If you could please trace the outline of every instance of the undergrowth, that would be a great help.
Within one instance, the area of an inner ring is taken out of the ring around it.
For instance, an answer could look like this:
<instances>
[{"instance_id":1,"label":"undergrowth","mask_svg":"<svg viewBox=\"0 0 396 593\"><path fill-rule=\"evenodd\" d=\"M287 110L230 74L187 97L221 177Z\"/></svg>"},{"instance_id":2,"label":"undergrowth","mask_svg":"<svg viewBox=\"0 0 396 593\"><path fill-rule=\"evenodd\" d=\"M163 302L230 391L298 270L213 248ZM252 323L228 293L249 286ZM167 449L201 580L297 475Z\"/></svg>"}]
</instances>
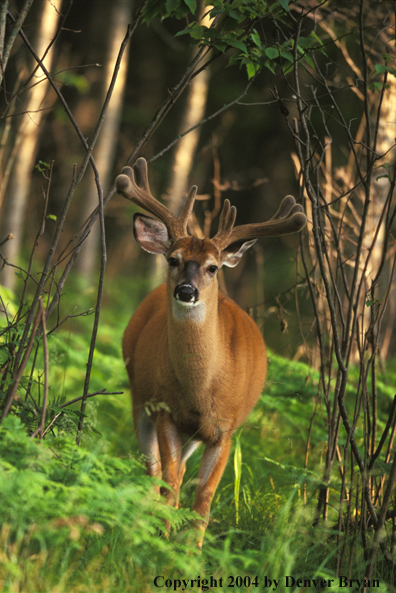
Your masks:
<instances>
[{"instance_id":1,"label":"undergrowth","mask_svg":"<svg viewBox=\"0 0 396 593\"><path fill-rule=\"evenodd\" d=\"M91 391L122 391L118 395L99 394L89 400L81 445L74 444L80 404L61 408L61 404L79 396L89 338L89 317L71 318L49 338L50 388L47 423L61 411L57 421L40 441L30 438L40 416L42 380L41 359L37 356L33 385L21 384L18 399L0 429L0 589L7 593L133 592L184 589L176 583L188 580L185 590L300 591L297 579L330 579L332 590L339 590L336 574L337 509L330 509L327 525L313 527L317 492L322 480L321 466L326 444L326 416L320 408L314 415L318 378L305 363L288 361L273 353L269 353L269 371L265 391L246 424L240 428L235 440L240 448L238 457L233 451L213 502L211 518L202 553L195 549L191 526L194 515L190 510L194 496L201 451L195 452L189 462L181 494L181 507L178 511L163 505L155 496L151 479L146 476L132 427L129 390L121 355L121 334L132 307L113 303L104 312L94 358ZM363 579L366 559L358 556L352 528L349 546L355 546L353 566L348 566L348 551L345 556L345 575L355 579ZM378 387L384 419L392 394L393 375L387 374L389 385L379 377ZM379 557L375 577L381 582L375 591L393 591L388 584L391 580ZM331 489L337 496L340 486L340 476L336 465L331 478ZM173 527L169 541L164 536L163 519L169 520ZM308 431L313 416L307 468L304 463ZM84 293L78 295L79 311L85 306ZM354 378L352 373L349 390L353 402ZM355 585L340 587L342 591L357 590ZM373 537L368 528L366 538Z\"/></svg>"},{"instance_id":2,"label":"undergrowth","mask_svg":"<svg viewBox=\"0 0 396 593\"><path fill-rule=\"evenodd\" d=\"M274 498L271 505L266 492L251 492L251 499L242 497L239 526L228 511L230 503L226 484L220 491L214 510L212 523L201 555L194 547L190 527L193 513L184 509L175 510L160 503L154 495L151 480L144 473L142 465L135 458L121 459L102 452L99 445L90 450L78 447L69 438L52 438L43 444L29 438L19 419L9 415L0 429L0 495L2 507L2 524L0 534L0 585L3 592L22 591L28 593L90 591L155 591L154 579L161 575L174 582L178 579L215 579L219 585L212 590L229 590L230 577L245 577L258 584L236 590L264 590L265 583L278 581L277 591L298 591L299 587L285 587L285 577L317 579L334 579L332 533L312 530L312 514L299 503L298 484L287 497ZM169 541L164 538L163 518L170 520L174 528ZM359 569L355 567L354 577L359 578Z\"/></svg>"}]
</instances>

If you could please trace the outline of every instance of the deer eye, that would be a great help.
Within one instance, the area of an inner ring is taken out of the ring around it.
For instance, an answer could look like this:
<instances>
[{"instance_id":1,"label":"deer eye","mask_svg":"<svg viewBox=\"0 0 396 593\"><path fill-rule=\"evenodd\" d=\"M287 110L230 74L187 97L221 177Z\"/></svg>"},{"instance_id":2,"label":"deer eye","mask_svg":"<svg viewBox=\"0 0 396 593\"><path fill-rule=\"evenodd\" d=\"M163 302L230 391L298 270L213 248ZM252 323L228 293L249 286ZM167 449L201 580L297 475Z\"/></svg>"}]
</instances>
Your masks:
<instances>
[{"instance_id":1,"label":"deer eye","mask_svg":"<svg viewBox=\"0 0 396 593\"><path fill-rule=\"evenodd\" d=\"M170 267L174 267L178 266L178 260L176 258L172 257L171 256L168 260L168 263Z\"/></svg>"},{"instance_id":2,"label":"deer eye","mask_svg":"<svg viewBox=\"0 0 396 593\"><path fill-rule=\"evenodd\" d=\"M219 268L215 265L210 265L208 269L209 273L214 274L215 274L215 273L218 269Z\"/></svg>"}]
</instances>

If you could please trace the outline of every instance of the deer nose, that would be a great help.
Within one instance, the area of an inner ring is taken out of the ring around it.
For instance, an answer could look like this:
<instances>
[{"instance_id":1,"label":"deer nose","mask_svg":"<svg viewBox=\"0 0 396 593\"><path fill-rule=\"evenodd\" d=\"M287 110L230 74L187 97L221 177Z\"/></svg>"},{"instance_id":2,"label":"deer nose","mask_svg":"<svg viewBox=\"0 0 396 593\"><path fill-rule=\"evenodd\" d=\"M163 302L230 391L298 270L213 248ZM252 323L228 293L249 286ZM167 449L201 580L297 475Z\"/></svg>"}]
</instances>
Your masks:
<instances>
[{"instance_id":1,"label":"deer nose","mask_svg":"<svg viewBox=\"0 0 396 593\"><path fill-rule=\"evenodd\" d=\"M188 303L193 304L198 301L199 296L198 289L189 284L181 284L177 285L174 291L174 298L184 303Z\"/></svg>"}]
</instances>

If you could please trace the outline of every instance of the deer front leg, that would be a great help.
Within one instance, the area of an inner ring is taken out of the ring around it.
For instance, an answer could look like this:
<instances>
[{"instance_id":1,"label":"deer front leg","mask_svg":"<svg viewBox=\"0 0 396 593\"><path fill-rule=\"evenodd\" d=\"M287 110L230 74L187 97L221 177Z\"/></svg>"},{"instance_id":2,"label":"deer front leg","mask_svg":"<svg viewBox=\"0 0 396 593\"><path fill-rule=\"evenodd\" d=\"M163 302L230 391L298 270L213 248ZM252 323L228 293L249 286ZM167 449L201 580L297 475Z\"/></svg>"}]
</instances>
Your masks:
<instances>
[{"instance_id":1,"label":"deer front leg","mask_svg":"<svg viewBox=\"0 0 396 593\"><path fill-rule=\"evenodd\" d=\"M225 468L228 459L230 447L230 438L219 444L206 446L201 462L198 474L198 485L193 509L204 519L195 523L198 530L198 538L197 545L201 549L205 531L209 521L210 507L212 500Z\"/></svg>"},{"instance_id":2,"label":"deer front leg","mask_svg":"<svg viewBox=\"0 0 396 593\"><path fill-rule=\"evenodd\" d=\"M135 428L142 453L145 455L146 459L147 475L161 479L162 474L162 470L160 457L160 453L157 435L156 426L153 420L143 411L134 415L135 424ZM159 495L159 487L155 485L155 490Z\"/></svg>"},{"instance_id":3,"label":"deer front leg","mask_svg":"<svg viewBox=\"0 0 396 593\"><path fill-rule=\"evenodd\" d=\"M168 413L162 413L157 422L157 431L160 454L161 458L162 472L162 479L168 484L169 488L164 488L161 493L164 495L168 503L177 507L182 475L180 480L180 468L182 452L182 440L177 428L172 419Z\"/></svg>"},{"instance_id":4,"label":"deer front leg","mask_svg":"<svg viewBox=\"0 0 396 593\"><path fill-rule=\"evenodd\" d=\"M161 488L161 492L165 497L167 503L177 508L178 504L179 493L181 482L180 473L182 442L181 437L169 414L162 413L157 422L157 431L159 447L161 457L162 473L162 478L167 484L168 488ZM169 536L171 526L169 521L164 520L167 536Z\"/></svg>"},{"instance_id":5,"label":"deer front leg","mask_svg":"<svg viewBox=\"0 0 396 593\"><path fill-rule=\"evenodd\" d=\"M179 497L181 487L186 469L186 463L188 459L201 443L201 441L190 438L182 445L181 459L180 459L178 475L178 495ZM178 508L178 496L175 507Z\"/></svg>"}]
</instances>

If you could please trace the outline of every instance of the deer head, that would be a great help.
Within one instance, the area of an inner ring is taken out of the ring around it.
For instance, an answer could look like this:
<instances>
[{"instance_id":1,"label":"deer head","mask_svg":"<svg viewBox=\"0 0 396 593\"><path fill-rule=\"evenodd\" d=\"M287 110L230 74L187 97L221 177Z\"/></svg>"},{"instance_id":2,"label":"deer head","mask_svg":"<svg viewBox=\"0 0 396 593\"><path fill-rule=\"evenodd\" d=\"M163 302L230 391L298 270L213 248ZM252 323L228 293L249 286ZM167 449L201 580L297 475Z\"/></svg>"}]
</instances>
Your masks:
<instances>
[{"instance_id":1,"label":"deer head","mask_svg":"<svg viewBox=\"0 0 396 593\"><path fill-rule=\"evenodd\" d=\"M226 198L220 217L218 231L213 238L196 239L188 234L188 221L192 212L197 191L196 185L191 188L184 207L180 215L176 217L162 204L154 198L150 191L147 172L147 161L140 157L133 168L124 167L122 174L117 177L116 186L119 193L156 217L155 219L138 213L134 215L134 234L137 241L144 250L154 254L164 254L169 264L169 281L172 286L173 296L182 306L191 307L204 301L204 296L212 285L219 268L224 265L230 267L236 266L247 249L251 247L259 237L283 235L300 231L306 225L306 217L301 205L297 204L292 196L285 197L275 215L267 222L235 226L236 210Z\"/></svg>"}]
</instances>

